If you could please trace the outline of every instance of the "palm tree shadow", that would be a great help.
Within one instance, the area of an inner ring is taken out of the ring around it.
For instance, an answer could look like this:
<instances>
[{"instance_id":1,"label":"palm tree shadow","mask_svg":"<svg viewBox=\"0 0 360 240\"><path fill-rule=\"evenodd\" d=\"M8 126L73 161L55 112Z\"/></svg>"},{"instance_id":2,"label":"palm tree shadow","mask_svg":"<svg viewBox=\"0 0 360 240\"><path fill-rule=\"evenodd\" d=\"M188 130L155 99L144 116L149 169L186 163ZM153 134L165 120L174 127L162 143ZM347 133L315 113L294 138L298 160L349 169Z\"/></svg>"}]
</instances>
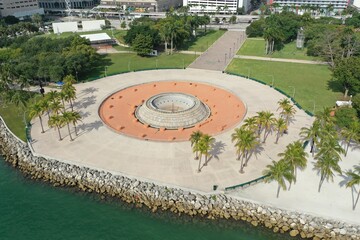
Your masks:
<instances>
[{"instance_id":1,"label":"palm tree shadow","mask_svg":"<svg viewBox=\"0 0 360 240\"><path fill-rule=\"evenodd\" d=\"M82 90L81 91L79 95L79 96L82 95L92 94L98 91L98 88L93 87L89 87L87 88L86 88Z\"/></svg>"},{"instance_id":2,"label":"palm tree shadow","mask_svg":"<svg viewBox=\"0 0 360 240\"><path fill-rule=\"evenodd\" d=\"M207 162L207 163L210 162L211 159L214 158L218 160L219 160L219 156L225 149L226 144L221 141L217 141L219 142L214 142L211 147L211 151L209 151L210 156Z\"/></svg>"},{"instance_id":3,"label":"palm tree shadow","mask_svg":"<svg viewBox=\"0 0 360 240\"><path fill-rule=\"evenodd\" d=\"M93 94L93 96L91 96L81 99L83 100L77 101L74 103L74 107L79 108L86 108L96 103L96 98Z\"/></svg>"},{"instance_id":4,"label":"palm tree shadow","mask_svg":"<svg viewBox=\"0 0 360 240\"><path fill-rule=\"evenodd\" d=\"M357 203L355 195L356 196L360 190L359 188L357 191L355 186L352 186L351 188L352 204L353 209L355 209ZM343 178L343 180L339 182L339 186L341 187L346 186L346 184L350 182L352 179L349 175L339 174L339 176ZM347 172L351 172L351 170L349 171L345 171Z\"/></svg>"},{"instance_id":5,"label":"palm tree shadow","mask_svg":"<svg viewBox=\"0 0 360 240\"><path fill-rule=\"evenodd\" d=\"M93 130L100 130L98 129L104 126L104 125L102 121L98 120L97 121L89 123L82 124L78 126L78 130L79 130L78 136L79 136L87 132L89 132Z\"/></svg>"},{"instance_id":6,"label":"palm tree shadow","mask_svg":"<svg viewBox=\"0 0 360 240\"><path fill-rule=\"evenodd\" d=\"M265 150L264 149L261 145L258 145L250 154L248 158L246 160L244 164L244 166L248 166L247 165L253 155L255 155L255 158L258 159L258 155L261 155L261 152Z\"/></svg>"}]
</instances>

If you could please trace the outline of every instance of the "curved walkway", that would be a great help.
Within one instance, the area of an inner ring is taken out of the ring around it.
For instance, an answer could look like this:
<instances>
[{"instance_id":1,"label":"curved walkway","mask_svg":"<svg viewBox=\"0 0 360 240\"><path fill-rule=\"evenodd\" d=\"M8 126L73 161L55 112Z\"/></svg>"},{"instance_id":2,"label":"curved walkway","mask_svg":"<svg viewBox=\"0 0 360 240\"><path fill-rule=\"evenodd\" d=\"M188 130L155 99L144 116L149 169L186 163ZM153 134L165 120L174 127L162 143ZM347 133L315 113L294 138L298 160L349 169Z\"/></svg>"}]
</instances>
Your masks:
<instances>
[{"instance_id":1,"label":"curved walkway","mask_svg":"<svg viewBox=\"0 0 360 240\"><path fill-rule=\"evenodd\" d=\"M257 60L264 61L284 62L293 63L310 64L321 65L325 65L329 64L327 62L319 61L301 60L297 59L293 59L275 58L267 57L251 56L239 55L235 55L234 58L241 59Z\"/></svg>"},{"instance_id":2,"label":"curved walkway","mask_svg":"<svg viewBox=\"0 0 360 240\"><path fill-rule=\"evenodd\" d=\"M273 159L277 159L277 154L283 151L288 143L298 139L300 128L311 123L312 119L298 109L294 123L290 126L289 134L284 136L279 140L279 144L274 144L275 136L269 136L267 143L262 145L263 149L259 149L259 153L250 160L249 165L245 169L245 174L239 174L240 164L237 160L231 137L232 129L215 136L216 142L213 147L208 165L202 168L201 173L197 173L198 162L194 158L189 142L158 142L146 141L127 137L113 131L104 125L98 114L98 110L102 101L113 92L137 84L156 81L195 81L221 87L236 94L247 106L247 117L254 116L258 111L265 110L276 112L278 100L285 97L271 88L253 81L215 71L190 69L184 70L163 70L136 72L113 76L90 82L76 85L78 93L75 108L81 112L83 119L79 127L79 135L74 141L70 143L66 126L60 130L65 137L63 141L58 141L57 131L47 128L45 123L46 132L41 134L38 118L33 121L32 136L34 140L33 147L37 154L53 157L53 158L108 171L124 173L129 176L161 183L208 192L212 192L213 185L219 185L220 191L226 187L248 181L260 176L263 169Z\"/></svg>"}]
</instances>

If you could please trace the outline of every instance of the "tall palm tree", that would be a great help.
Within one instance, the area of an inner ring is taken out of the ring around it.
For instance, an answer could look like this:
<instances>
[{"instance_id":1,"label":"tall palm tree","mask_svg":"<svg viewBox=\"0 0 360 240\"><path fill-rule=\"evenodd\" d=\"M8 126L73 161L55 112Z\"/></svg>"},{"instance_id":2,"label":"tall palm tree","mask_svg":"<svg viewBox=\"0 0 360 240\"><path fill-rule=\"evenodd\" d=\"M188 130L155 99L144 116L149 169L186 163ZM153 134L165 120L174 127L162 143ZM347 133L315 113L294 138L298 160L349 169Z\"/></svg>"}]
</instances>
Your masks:
<instances>
[{"instance_id":1,"label":"tall palm tree","mask_svg":"<svg viewBox=\"0 0 360 240\"><path fill-rule=\"evenodd\" d=\"M50 106L48 99L44 98L42 98L39 103L44 112L46 112L48 117L48 121L50 118L50 113L49 113L51 109Z\"/></svg>"},{"instance_id":2,"label":"tall palm tree","mask_svg":"<svg viewBox=\"0 0 360 240\"><path fill-rule=\"evenodd\" d=\"M55 115L57 115L63 110L63 106L60 102L59 100L54 100L52 103L51 101L50 108Z\"/></svg>"},{"instance_id":3,"label":"tall palm tree","mask_svg":"<svg viewBox=\"0 0 360 240\"><path fill-rule=\"evenodd\" d=\"M51 103L55 102L59 97L59 93L56 91L52 90L45 95L45 96L49 101Z\"/></svg>"},{"instance_id":4,"label":"tall palm tree","mask_svg":"<svg viewBox=\"0 0 360 240\"><path fill-rule=\"evenodd\" d=\"M287 130L287 126L286 122L283 118L279 118L274 120L274 126L273 124L274 129L277 133L276 135L276 139L275 143L277 144L280 137L284 132L285 131Z\"/></svg>"},{"instance_id":5,"label":"tall palm tree","mask_svg":"<svg viewBox=\"0 0 360 240\"><path fill-rule=\"evenodd\" d=\"M207 149L205 144L203 143L205 142L199 141L198 143L194 145L194 151L198 152L199 154L199 159L198 170L196 171L201 172L201 163L202 157L205 153L206 154Z\"/></svg>"},{"instance_id":6,"label":"tall palm tree","mask_svg":"<svg viewBox=\"0 0 360 240\"><path fill-rule=\"evenodd\" d=\"M200 141L204 144L204 146L205 154L204 152L205 157L205 161L204 166L207 166L208 159L209 153L210 150L211 152L211 147L213 143L215 140L216 139L207 134L205 134L201 137Z\"/></svg>"},{"instance_id":7,"label":"tall palm tree","mask_svg":"<svg viewBox=\"0 0 360 240\"><path fill-rule=\"evenodd\" d=\"M296 110L293 105L287 105L289 106L285 106L282 110L281 115L285 120L288 126L290 123L290 121L294 116L296 112Z\"/></svg>"},{"instance_id":8,"label":"tall palm tree","mask_svg":"<svg viewBox=\"0 0 360 240\"><path fill-rule=\"evenodd\" d=\"M324 109L323 110L316 113L315 115L316 119L320 122L321 126L323 126L327 123L329 123L333 121L331 117L331 108L329 107L324 107Z\"/></svg>"},{"instance_id":9,"label":"tall palm tree","mask_svg":"<svg viewBox=\"0 0 360 240\"><path fill-rule=\"evenodd\" d=\"M244 121L243 127L247 130L253 131L255 134L256 129L258 128L258 124L257 124L258 122L256 117L254 116L255 117L246 118Z\"/></svg>"},{"instance_id":10,"label":"tall palm tree","mask_svg":"<svg viewBox=\"0 0 360 240\"><path fill-rule=\"evenodd\" d=\"M325 153L320 155L317 155L316 159L318 160L315 162L314 167L320 174L320 180L318 188L318 192L320 192L322 184L326 179L327 181L331 180L333 181L334 172L341 174L341 169L338 163L339 163L340 159L335 155L328 152Z\"/></svg>"},{"instance_id":11,"label":"tall palm tree","mask_svg":"<svg viewBox=\"0 0 360 240\"><path fill-rule=\"evenodd\" d=\"M320 122L317 120L315 120L312 125L308 128L304 127L301 128L300 136L306 141L311 141L311 148L310 152L311 152L314 158L315 148L318 142L318 138L320 134Z\"/></svg>"},{"instance_id":12,"label":"tall palm tree","mask_svg":"<svg viewBox=\"0 0 360 240\"><path fill-rule=\"evenodd\" d=\"M73 75L70 74L70 75L65 76L63 80L65 86L66 85L72 85L76 83L76 80Z\"/></svg>"},{"instance_id":13,"label":"tall palm tree","mask_svg":"<svg viewBox=\"0 0 360 240\"><path fill-rule=\"evenodd\" d=\"M199 155L198 157L199 151L197 150L197 146L196 146L199 142L203 134L202 132L198 130L199 131L194 131L190 136L191 147L193 148L193 153L194 151L196 155L194 159L197 160L199 159Z\"/></svg>"},{"instance_id":14,"label":"tall palm tree","mask_svg":"<svg viewBox=\"0 0 360 240\"><path fill-rule=\"evenodd\" d=\"M352 190L353 192L355 185L359 185L360 187L360 166L355 166L355 167L354 171L347 171L346 173L349 178L350 176L350 180L346 183L346 187L350 187ZM358 189L358 192L356 200L353 203L353 210L355 210L357 204L360 196L360 189Z\"/></svg>"},{"instance_id":15,"label":"tall palm tree","mask_svg":"<svg viewBox=\"0 0 360 240\"><path fill-rule=\"evenodd\" d=\"M74 86L73 85L65 84L61 91L64 95L64 100L70 103L70 104L72 111L74 111L73 108L73 102L76 98L76 90Z\"/></svg>"},{"instance_id":16,"label":"tall palm tree","mask_svg":"<svg viewBox=\"0 0 360 240\"><path fill-rule=\"evenodd\" d=\"M294 184L296 182L297 174L297 170L298 168L302 170L306 167L307 163L307 154L304 150L300 141L296 141L287 145L285 150L283 153L279 153L278 156L282 158L280 159L283 160L288 163L292 173L293 177L294 177L293 180ZM290 189L291 184L290 182L289 189Z\"/></svg>"},{"instance_id":17,"label":"tall palm tree","mask_svg":"<svg viewBox=\"0 0 360 240\"><path fill-rule=\"evenodd\" d=\"M29 111L29 115L31 119L35 117L39 117L41 128L42 129L41 133L44 133L45 132L43 126L42 120L42 116L44 112L44 110L41 105L40 103L36 103L32 105L31 106Z\"/></svg>"},{"instance_id":18,"label":"tall palm tree","mask_svg":"<svg viewBox=\"0 0 360 240\"><path fill-rule=\"evenodd\" d=\"M72 123L72 117L71 112L64 111L62 114L62 119L65 126L66 123L70 139L70 141L74 141L73 140L71 133L69 124Z\"/></svg>"},{"instance_id":19,"label":"tall palm tree","mask_svg":"<svg viewBox=\"0 0 360 240\"><path fill-rule=\"evenodd\" d=\"M360 130L360 126L359 121L353 121L348 128L344 128L341 130L341 134L343 138L344 138L347 145L346 147L345 156L346 156L350 145L352 140L359 140Z\"/></svg>"},{"instance_id":20,"label":"tall palm tree","mask_svg":"<svg viewBox=\"0 0 360 240\"><path fill-rule=\"evenodd\" d=\"M64 111L66 109L65 102L66 94L63 90L59 92L58 96L62 103Z\"/></svg>"},{"instance_id":21,"label":"tall palm tree","mask_svg":"<svg viewBox=\"0 0 360 240\"><path fill-rule=\"evenodd\" d=\"M290 165L283 160L281 160L277 162L272 160L272 164L266 166L266 168L263 172L263 175L267 175L267 176L264 180L264 182L269 183L267 182L275 181L278 183L277 194L277 198L279 197L280 189L286 190L286 181L290 183L293 181L293 177L291 169L289 166Z\"/></svg>"},{"instance_id":22,"label":"tall palm tree","mask_svg":"<svg viewBox=\"0 0 360 240\"><path fill-rule=\"evenodd\" d=\"M281 110L283 109L291 104L290 100L288 98L284 98L282 99L277 102L279 106L277 110L277 112L280 108Z\"/></svg>"},{"instance_id":23,"label":"tall palm tree","mask_svg":"<svg viewBox=\"0 0 360 240\"><path fill-rule=\"evenodd\" d=\"M60 115L53 115L52 117L51 115L49 122L48 120L48 125L51 127L56 127L58 131L59 137L59 141L63 140L62 139L61 132L60 133L60 128L64 126L64 120L62 116Z\"/></svg>"},{"instance_id":24,"label":"tall palm tree","mask_svg":"<svg viewBox=\"0 0 360 240\"><path fill-rule=\"evenodd\" d=\"M78 123L79 122L80 122L82 118L79 112L75 112L74 111L70 112L70 122L74 125L75 135L77 135L77 130L76 126Z\"/></svg>"},{"instance_id":25,"label":"tall palm tree","mask_svg":"<svg viewBox=\"0 0 360 240\"><path fill-rule=\"evenodd\" d=\"M257 121L258 128L258 132L257 133L258 137L260 137L261 132L263 129L263 121L265 113L265 111L264 111L257 112L257 115L255 117Z\"/></svg>"},{"instance_id":26,"label":"tall palm tree","mask_svg":"<svg viewBox=\"0 0 360 240\"><path fill-rule=\"evenodd\" d=\"M344 149L340 146L337 135L334 135L334 136L323 138L322 137L319 143L319 150L316 156L315 157L316 160L319 156L327 154L333 155L340 160L341 160L341 158L340 154L344 154Z\"/></svg>"},{"instance_id":27,"label":"tall palm tree","mask_svg":"<svg viewBox=\"0 0 360 240\"><path fill-rule=\"evenodd\" d=\"M266 111L262 117L262 123L264 130L264 136L263 143L267 142L266 141L267 136L268 136L272 129L273 124L275 119L274 116L274 114L269 111Z\"/></svg>"}]
</instances>

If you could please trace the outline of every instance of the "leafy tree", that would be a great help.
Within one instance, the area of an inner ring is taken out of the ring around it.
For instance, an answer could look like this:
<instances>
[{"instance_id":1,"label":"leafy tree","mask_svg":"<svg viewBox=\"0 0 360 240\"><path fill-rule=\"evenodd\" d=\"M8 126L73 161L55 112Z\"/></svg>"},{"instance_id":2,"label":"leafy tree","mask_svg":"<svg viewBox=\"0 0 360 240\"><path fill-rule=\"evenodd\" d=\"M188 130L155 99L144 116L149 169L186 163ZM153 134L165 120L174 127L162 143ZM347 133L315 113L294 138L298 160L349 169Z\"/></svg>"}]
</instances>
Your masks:
<instances>
[{"instance_id":1,"label":"leafy tree","mask_svg":"<svg viewBox=\"0 0 360 240\"><path fill-rule=\"evenodd\" d=\"M340 159L335 156L337 155L333 155L329 153L325 153L325 154L318 155L316 158L317 160L314 165L314 167L320 174L320 180L318 188L318 192L320 192L322 184L326 179L327 181L331 180L333 181L334 172L341 174L341 169L338 163Z\"/></svg>"},{"instance_id":2,"label":"leafy tree","mask_svg":"<svg viewBox=\"0 0 360 240\"><path fill-rule=\"evenodd\" d=\"M354 109L356 109L359 119L360 117L360 94L355 95L352 99L352 105Z\"/></svg>"},{"instance_id":3,"label":"leafy tree","mask_svg":"<svg viewBox=\"0 0 360 240\"><path fill-rule=\"evenodd\" d=\"M70 111L68 115L69 115L69 122L73 124L75 132L75 135L79 134L77 133L77 129L76 127L79 122L81 122L82 117L81 117L80 113L75 111Z\"/></svg>"},{"instance_id":4,"label":"leafy tree","mask_svg":"<svg viewBox=\"0 0 360 240\"><path fill-rule=\"evenodd\" d=\"M124 21L122 21L120 25L121 28L124 29L126 28L126 22Z\"/></svg>"},{"instance_id":5,"label":"leafy tree","mask_svg":"<svg viewBox=\"0 0 360 240\"><path fill-rule=\"evenodd\" d=\"M138 34L135 38L132 43L132 48L133 46L134 51L136 51L138 55L143 56L148 55L152 50L153 49L152 40L151 36L148 35Z\"/></svg>"},{"instance_id":6,"label":"leafy tree","mask_svg":"<svg viewBox=\"0 0 360 240\"><path fill-rule=\"evenodd\" d=\"M160 42L160 38L158 30L150 26L153 26L148 23L146 24L138 24L136 25L132 24L124 37L125 43L132 45L134 40L136 39L137 35L141 34L144 36L150 36L152 41L152 48L158 46L159 42Z\"/></svg>"},{"instance_id":7,"label":"leafy tree","mask_svg":"<svg viewBox=\"0 0 360 240\"><path fill-rule=\"evenodd\" d=\"M71 133L69 124L72 123L72 116L71 112L64 111L62 114L62 119L64 126L66 123L70 139L70 141L74 141L73 140Z\"/></svg>"},{"instance_id":8,"label":"leafy tree","mask_svg":"<svg viewBox=\"0 0 360 240\"><path fill-rule=\"evenodd\" d=\"M346 173L349 178L350 176L350 180L346 183L346 187L348 187L352 189L352 191L354 191L355 185L360 185L360 166L355 166L355 167L354 171L347 171ZM358 193L356 199L353 203L353 210L355 210L357 204L360 196L360 190L358 190Z\"/></svg>"},{"instance_id":9,"label":"leafy tree","mask_svg":"<svg viewBox=\"0 0 360 240\"><path fill-rule=\"evenodd\" d=\"M43 20L41 15L39 14L35 14L31 16L31 19L33 23L35 23L39 28L42 24Z\"/></svg>"},{"instance_id":10,"label":"leafy tree","mask_svg":"<svg viewBox=\"0 0 360 240\"><path fill-rule=\"evenodd\" d=\"M336 65L333 71L333 75L334 79L335 79L341 83L345 90L345 96L347 96L347 92L349 91L352 93L356 93L360 92L360 57L352 57L348 58L345 58L339 61Z\"/></svg>"},{"instance_id":11,"label":"leafy tree","mask_svg":"<svg viewBox=\"0 0 360 240\"><path fill-rule=\"evenodd\" d=\"M235 17L234 15L230 17L229 22L229 23L234 24L235 24L237 20L236 15Z\"/></svg>"},{"instance_id":12,"label":"leafy tree","mask_svg":"<svg viewBox=\"0 0 360 240\"><path fill-rule=\"evenodd\" d=\"M349 128L352 123L357 120L357 114L356 109L348 107L340 107L342 108L338 108L335 112L335 120L337 127L341 128Z\"/></svg>"},{"instance_id":13,"label":"leafy tree","mask_svg":"<svg viewBox=\"0 0 360 240\"><path fill-rule=\"evenodd\" d=\"M258 128L258 124L257 124L258 122L256 117L249 117L251 118L247 118L244 120L244 124L243 127L247 130L249 130L255 133Z\"/></svg>"},{"instance_id":14,"label":"leafy tree","mask_svg":"<svg viewBox=\"0 0 360 240\"><path fill-rule=\"evenodd\" d=\"M281 160L277 162L273 160L271 165L267 165L265 171L264 169L263 174L267 176L264 180L265 183L275 181L278 183L277 194L277 198L279 197L280 189L286 190L286 182L289 182L289 184L293 181L294 177L292 173L291 169L288 163L287 163L283 160Z\"/></svg>"},{"instance_id":15,"label":"leafy tree","mask_svg":"<svg viewBox=\"0 0 360 240\"><path fill-rule=\"evenodd\" d=\"M274 120L275 122L274 114L268 111L265 111L263 115L261 120L263 128L264 128L264 134L263 142L264 144L267 138L267 137L271 131L273 126Z\"/></svg>"}]
</instances>

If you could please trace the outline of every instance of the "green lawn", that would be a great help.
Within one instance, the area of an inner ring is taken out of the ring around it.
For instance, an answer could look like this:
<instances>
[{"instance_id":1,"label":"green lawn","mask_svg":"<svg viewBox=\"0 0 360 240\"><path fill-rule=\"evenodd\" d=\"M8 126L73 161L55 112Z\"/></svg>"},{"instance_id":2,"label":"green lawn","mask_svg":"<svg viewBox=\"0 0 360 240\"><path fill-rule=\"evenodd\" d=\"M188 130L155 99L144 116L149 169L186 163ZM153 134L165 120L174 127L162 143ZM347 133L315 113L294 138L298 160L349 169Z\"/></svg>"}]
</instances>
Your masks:
<instances>
[{"instance_id":1,"label":"green lawn","mask_svg":"<svg viewBox=\"0 0 360 240\"><path fill-rule=\"evenodd\" d=\"M126 47L118 45L114 45L113 48L119 51L133 51L133 49L129 47Z\"/></svg>"},{"instance_id":2,"label":"green lawn","mask_svg":"<svg viewBox=\"0 0 360 240\"><path fill-rule=\"evenodd\" d=\"M219 38L226 32L222 30L216 30L218 31L212 30L208 30L206 33L202 31L198 31L198 36L194 41L190 41L180 48L180 50L195 51L202 52L206 50Z\"/></svg>"},{"instance_id":3,"label":"green lawn","mask_svg":"<svg viewBox=\"0 0 360 240\"><path fill-rule=\"evenodd\" d=\"M24 117L26 117L29 122L29 119L27 115L29 111L23 109L23 108L15 106L14 104L5 104L1 103L0 106L0 114L1 116L4 120L11 131L17 136L24 141L26 141L25 125L24 121ZM41 97L41 95L36 95L31 99L30 98L28 106L29 105L34 102L37 98Z\"/></svg>"},{"instance_id":4,"label":"green lawn","mask_svg":"<svg viewBox=\"0 0 360 240\"><path fill-rule=\"evenodd\" d=\"M193 54L176 54L170 55L162 54L156 57L141 57L135 54L109 54L104 56L103 60L100 66L90 72L87 76L82 79L85 81L95 79L104 76L105 72L105 65L107 70L107 75L111 75L124 72L144 69L167 68L181 68L186 67L195 60L196 56Z\"/></svg>"},{"instance_id":5,"label":"green lawn","mask_svg":"<svg viewBox=\"0 0 360 240\"><path fill-rule=\"evenodd\" d=\"M248 38L237 54L239 55L254 56L266 57L281 58L293 59L304 60L319 60L319 58L314 57L306 55L306 48L300 50L296 48L296 42L292 42L284 45L284 46L280 51L276 51L271 55L266 55L265 52L265 41L264 39L256 38Z\"/></svg>"},{"instance_id":6,"label":"green lawn","mask_svg":"<svg viewBox=\"0 0 360 240\"><path fill-rule=\"evenodd\" d=\"M313 100L316 104L316 111L321 109L326 106L334 106L336 101L342 96L341 90L341 86L332 83L331 90L329 87L329 81L331 78L331 73L327 66L323 65L317 65L275 62L239 59L235 59L230 64L226 71L241 74L247 76L250 68L250 77L263 81L270 85L272 81L272 75L274 78L274 85L291 96L293 95L293 85L295 88L295 100L305 109L311 112L313 111Z\"/></svg>"}]
</instances>

